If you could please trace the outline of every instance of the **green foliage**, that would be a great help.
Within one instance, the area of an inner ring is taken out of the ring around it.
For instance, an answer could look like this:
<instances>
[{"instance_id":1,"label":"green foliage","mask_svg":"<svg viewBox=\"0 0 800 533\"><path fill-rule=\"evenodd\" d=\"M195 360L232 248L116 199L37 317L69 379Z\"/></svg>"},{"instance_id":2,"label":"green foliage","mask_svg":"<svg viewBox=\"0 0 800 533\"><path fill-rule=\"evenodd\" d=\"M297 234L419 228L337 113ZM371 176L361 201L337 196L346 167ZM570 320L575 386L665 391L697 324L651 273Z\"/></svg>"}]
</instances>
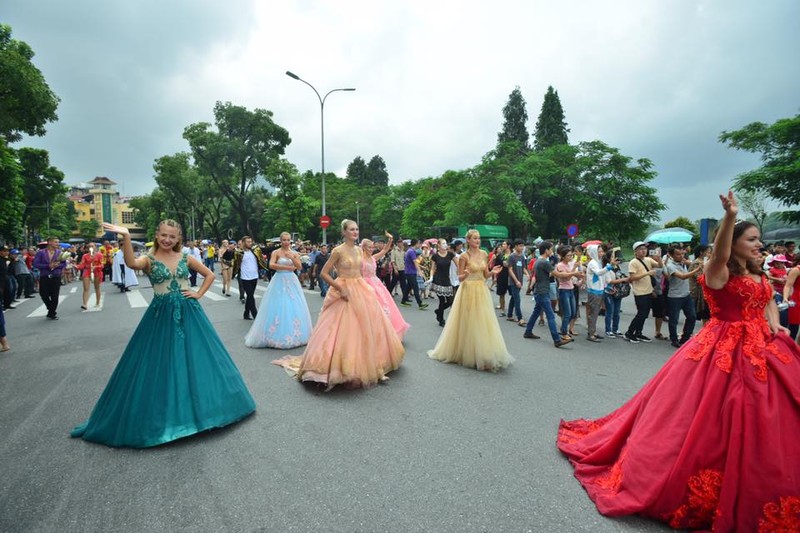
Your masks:
<instances>
[{"instance_id":1,"label":"green foliage","mask_svg":"<svg viewBox=\"0 0 800 533\"><path fill-rule=\"evenodd\" d=\"M363 186L375 186L384 187L388 186L388 173L385 162L381 156L375 155L370 159L369 163L365 163L364 159L358 156L347 166L346 178L356 184Z\"/></svg>"},{"instance_id":2,"label":"green foliage","mask_svg":"<svg viewBox=\"0 0 800 533\"><path fill-rule=\"evenodd\" d=\"M619 153L618 149L611 147L600 141L580 143L576 161L577 188L573 198L565 198L565 202L574 202L577 207L576 221L581 225L583 234L623 242L641 235L646 231L649 220L656 218L665 207L658 198L657 191L648 185L656 176L652 162L646 159L635 160Z\"/></svg>"},{"instance_id":3,"label":"green foliage","mask_svg":"<svg viewBox=\"0 0 800 533\"><path fill-rule=\"evenodd\" d=\"M57 120L56 110L60 99L51 91L42 74L32 63L34 52L26 43L11 38L12 31L10 26L0 23L0 110L0 135L8 142L20 141L23 133L33 136L41 136L45 134L45 123Z\"/></svg>"},{"instance_id":4,"label":"green foliage","mask_svg":"<svg viewBox=\"0 0 800 533\"><path fill-rule=\"evenodd\" d=\"M142 196L130 200L129 205L134 211L134 220L136 224L144 228L148 240L152 240L155 236L158 225L168 211L168 206L164 192L157 187L148 195Z\"/></svg>"},{"instance_id":5,"label":"green foliage","mask_svg":"<svg viewBox=\"0 0 800 533\"><path fill-rule=\"evenodd\" d=\"M78 222L77 229L80 237L86 242L95 241L97 233L100 228L100 225L98 221L94 219L87 220Z\"/></svg>"},{"instance_id":6,"label":"green foliage","mask_svg":"<svg viewBox=\"0 0 800 533\"><path fill-rule=\"evenodd\" d=\"M565 115L557 92L550 86L549 86L544 98L540 114L537 121L534 134L534 146L537 151L541 151L553 146L567 144L569 130L565 121Z\"/></svg>"},{"instance_id":7,"label":"green foliage","mask_svg":"<svg viewBox=\"0 0 800 533\"><path fill-rule=\"evenodd\" d=\"M358 184L362 185L367 183L367 164L361 156L356 156L352 162L348 166L346 172L346 178Z\"/></svg>"},{"instance_id":8,"label":"green foliage","mask_svg":"<svg viewBox=\"0 0 800 533\"><path fill-rule=\"evenodd\" d=\"M262 218L266 236L276 236L285 231L292 233L296 232L305 236L315 223L314 215L319 208L319 203L304 193L301 187L301 177L295 166L284 159L274 161L271 167L269 181L276 189L275 194L266 200Z\"/></svg>"},{"instance_id":9,"label":"green foliage","mask_svg":"<svg viewBox=\"0 0 800 533\"><path fill-rule=\"evenodd\" d=\"M26 206L23 215L22 223L33 231L45 227L61 230L71 230L72 223L67 220L59 220L67 215L65 197L68 188L64 185L64 174L58 169L50 165L49 154L46 150L30 148L20 148L16 153L21 166L21 174L24 180L23 191Z\"/></svg>"},{"instance_id":10,"label":"green foliage","mask_svg":"<svg viewBox=\"0 0 800 533\"><path fill-rule=\"evenodd\" d=\"M216 131L212 131L210 123L196 123L185 128L183 136L189 142L198 172L209 177L219 195L224 196L230 203L232 211L238 218L238 235L249 234L258 237L251 223L251 212L248 208L248 192L260 175L270 179L269 173L272 163L280 157L291 140L287 131L272 120L273 112L261 109L250 110L230 103L217 102L214 108Z\"/></svg>"},{"instance_id":11,"label":"green foliage","mask_svg":"<svg viewBox=\"0 0 800 533\"><path fill-rule=\"evenodd\" d=\"M752 123L739 130L731 132L724 131L719 137L719 141L728 144L731 148L761 154L762 166L751 171L741 174L736 178L734 188L738 191L764 191L783 206L794 208L800 204L800 114L794 117L781 119L770 125L759 122ZM786 222L800 222L800 210L794 209L783 212L781 216Z\"/></svg>"},{"instance_id":12,"label":"green foliage","mask_svg":"<svg viewBox=\"0 0 800 533\"><path fill-rule=\"evenodd\" d=\"M529 143L529 133L527 127L528 116L526 108L526 103L520 91L519 86L516 86L510 94L507 102L502 110L504 119L502 130L498 134L498 146L512 141L521 153L527 152L530 148Z\"/></svg>"},{"instance_id":13,"label":"green foliage","mask_svg":"<svg viewBox=\"0 0 800 533\"><path fill-rule=\"evenodd\" d=\"M21 166L16 158L14 150L8 147L4 139L0 138L0 191L3 191L0 195L0 239L13 242L19 241L22 237L22 219L25 208L23 188L23 179L21 175Z\"/></svg>"}]
</instances>

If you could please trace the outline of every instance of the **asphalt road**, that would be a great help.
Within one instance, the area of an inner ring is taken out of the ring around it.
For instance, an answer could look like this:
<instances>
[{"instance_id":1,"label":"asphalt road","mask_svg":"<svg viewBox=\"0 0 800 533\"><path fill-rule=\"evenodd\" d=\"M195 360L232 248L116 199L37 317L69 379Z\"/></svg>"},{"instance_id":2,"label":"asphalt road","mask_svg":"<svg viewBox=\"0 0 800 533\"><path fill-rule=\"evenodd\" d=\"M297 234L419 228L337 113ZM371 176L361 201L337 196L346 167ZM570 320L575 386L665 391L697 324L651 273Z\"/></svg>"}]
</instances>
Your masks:
<instances>
[{"instance_id":1,"label":"asphalt road","mask_svg":"<svg viewBox=\"0 0 800 533\"><path fill-rule=\"evenodd\" d=\"M242 308L237 298L222 298L218 286L213 289L216 299L204 298L203 306L241 371L257 403L257 414L241 423L151 449L114 449L69 437L69 430L88 416L145 308L153 293L144 277L143 287L125 296L106 283L102 311L81 313L78 284L63 287L58 322L37 315L41 300L26 300L6 315L11 351L0 355L0 531L117 532L203 531L324 532L600 532L667 531L666 526L636 517L612 519L599 515L554 444L560 418L598 417L618 407L638 390L673 353L668 342L635 345L609 338L599 345L580 339L565 349L555 349L540 326L541 341L522 339L523 328L502 319L500 323L516 363L496 375L432 361L425 354L441 333L431 309L401 308L412 327L406 337L406 361L387 384L366 390L322 392L319 388L294 381L270 362L287 352L247 349L242 342L250 323L241 319ZM306 293L313 318L322 304L318 293ZM623 306L622 327L632 318L632 297ZM522 311L529 314L533 304L526 297Z\"/></svg>"}]
</instances>

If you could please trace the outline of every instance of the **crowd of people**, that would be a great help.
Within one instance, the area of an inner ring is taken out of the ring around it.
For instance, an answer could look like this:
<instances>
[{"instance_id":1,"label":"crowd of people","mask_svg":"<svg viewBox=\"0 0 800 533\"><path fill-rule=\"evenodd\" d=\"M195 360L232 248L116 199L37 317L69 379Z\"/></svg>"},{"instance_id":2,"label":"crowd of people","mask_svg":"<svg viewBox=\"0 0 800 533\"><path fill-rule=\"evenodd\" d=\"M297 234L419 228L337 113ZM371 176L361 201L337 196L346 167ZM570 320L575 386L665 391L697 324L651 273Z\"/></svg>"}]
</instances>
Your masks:
<instances>
[{"instance_id":1,"label":"crowd of people","mask_svg":"<svg viewBox=\"0 0 800 533\"><path fill-rule=\"evenodd\" d=\"M463 239L396 239L388 232L378 240L361 239L356 221L342 221L340 244L331 248L295 242L287 232L276 242L259 245L248 235L235 242L184 242L180 226L172 220L161 221L151 250L137 254L125 227L104 224L105 230L119 234L118 248L88 245L77 258L51 238L17 274L8 250L1 250L5 289L12 271L18 293L32 298L37 288L53 320L57 319L58 286L69 281L65 272L72 260L84 285L83 307L86 311L92 283L100 306L100 287L116 257L128 274L145 273L153 286L153 299L89 417L71 435L111 446L150 447L236 422L255 412L256 405L228 352L198 302L214 283L219 261L224 295L239 294L245 320L253 321L243 340L247 347L285 349L305 346L303 353L273 360L300 381L351 388L368 387L384 382L404 363L404 336L409 329L400 307L428 308L428 299L438 299L434 315L442 333L427 353L430 359L496 373L514 363L499 323L502 318L523 328L522 338L536 340L535 325L546 326L556 349L578 341L577 328L586 328L585 341L596 344L615 337L634 344L663 338L678 351L639 393L613 413L599 419L562 421L558 431L557 446L574 463L576 476L604 515L641 514L662 520L677 528L755 529L762 515L773 520L775 506L800 504L800 461L794 451L800 420L800 350L797 345L800 305L800 261L791 242L762 246L757 228L749 223L734 223L738 208L732 194L721 197L725 214L713 246L635 242L628 261L614 243L539 243L531 249L521 240L500 243L489 253L481 248L480 233L470 229ZM304 290L318 289L324 300L319 316L313 324ZM621 301L632 295L636 311L625 331L620 326ZM124 271L111 273L122 291L128 289ZM260 279L269 282L258 307L255 292ZM526 321L522 296L532 296L533 307ZM767 444L778 450L767 459L759 452ZM9 350L3 321L0 350ZM645 334L650 316L654 317L652 335ZM768 460L768 470L750 467Z\"/></svg>"}]
</instances>

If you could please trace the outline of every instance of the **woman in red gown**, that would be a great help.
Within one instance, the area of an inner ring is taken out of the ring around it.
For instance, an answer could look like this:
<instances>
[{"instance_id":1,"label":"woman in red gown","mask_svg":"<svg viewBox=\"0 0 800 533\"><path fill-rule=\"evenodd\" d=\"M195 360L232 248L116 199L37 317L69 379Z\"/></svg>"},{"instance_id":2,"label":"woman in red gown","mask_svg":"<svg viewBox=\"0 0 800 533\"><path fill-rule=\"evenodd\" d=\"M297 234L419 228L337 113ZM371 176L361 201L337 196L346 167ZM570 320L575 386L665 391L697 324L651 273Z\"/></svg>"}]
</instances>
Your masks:
<instances>
[{"instance_id":1,"label":"woman in red gown","mask_svg":"<svg viewBox=\"0 0 800 533\"><path fill-rule=\"evenodd\" d=\"M673 528L716 531L800 531L800 350L780 326L771 288L756 262L761 244L757 227L748 222L735 223L738 206L731 192L721 198L725 214L716 237L714 251L701 280L712 318L695 337L688 341L632 399L611 414L596 420L561 421L558 433L558 447L573 463L575 475L603 515L612 516L638 514L666 522Z\"/></svg>"}]
</instances>

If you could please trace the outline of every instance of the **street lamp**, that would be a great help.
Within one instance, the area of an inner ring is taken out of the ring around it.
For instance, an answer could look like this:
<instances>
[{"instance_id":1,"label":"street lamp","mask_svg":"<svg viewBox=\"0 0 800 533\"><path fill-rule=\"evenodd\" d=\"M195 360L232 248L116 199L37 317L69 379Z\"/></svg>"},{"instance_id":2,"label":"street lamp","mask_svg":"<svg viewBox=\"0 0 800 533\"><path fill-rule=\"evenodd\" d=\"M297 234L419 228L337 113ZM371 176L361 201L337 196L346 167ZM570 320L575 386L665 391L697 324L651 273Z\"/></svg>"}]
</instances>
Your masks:
<instances>
[{"instance_id":1,"label":"street lamp","mask_svg":"<svg viewBox=\"0 0 800 533\"><path fill-rule=\"evenodd\" d=\"M355 203L357 211L357 224L360 228L360 217L359 202L357 201L355 201Z\"/></svg>"},{"instance_id":2,"label":"street lamp","mask_svg":"<svg viewBox=\"0 0 800 533\"><path fill-rule=\"evenodd\" d=\"M294 79L302 82L311 87L319 99L321 111L321 162L322 184L322 215L326 216L326 203L325 180L325 162L324 139L324 102L331 93L339 91L355 91L355 88L339 88L331 90L322 97L315 87L292 72L286 70L286 75ZM327 244L326 229L324 226L322 229L322 244Z\"/></svg>"}]
</instances>

